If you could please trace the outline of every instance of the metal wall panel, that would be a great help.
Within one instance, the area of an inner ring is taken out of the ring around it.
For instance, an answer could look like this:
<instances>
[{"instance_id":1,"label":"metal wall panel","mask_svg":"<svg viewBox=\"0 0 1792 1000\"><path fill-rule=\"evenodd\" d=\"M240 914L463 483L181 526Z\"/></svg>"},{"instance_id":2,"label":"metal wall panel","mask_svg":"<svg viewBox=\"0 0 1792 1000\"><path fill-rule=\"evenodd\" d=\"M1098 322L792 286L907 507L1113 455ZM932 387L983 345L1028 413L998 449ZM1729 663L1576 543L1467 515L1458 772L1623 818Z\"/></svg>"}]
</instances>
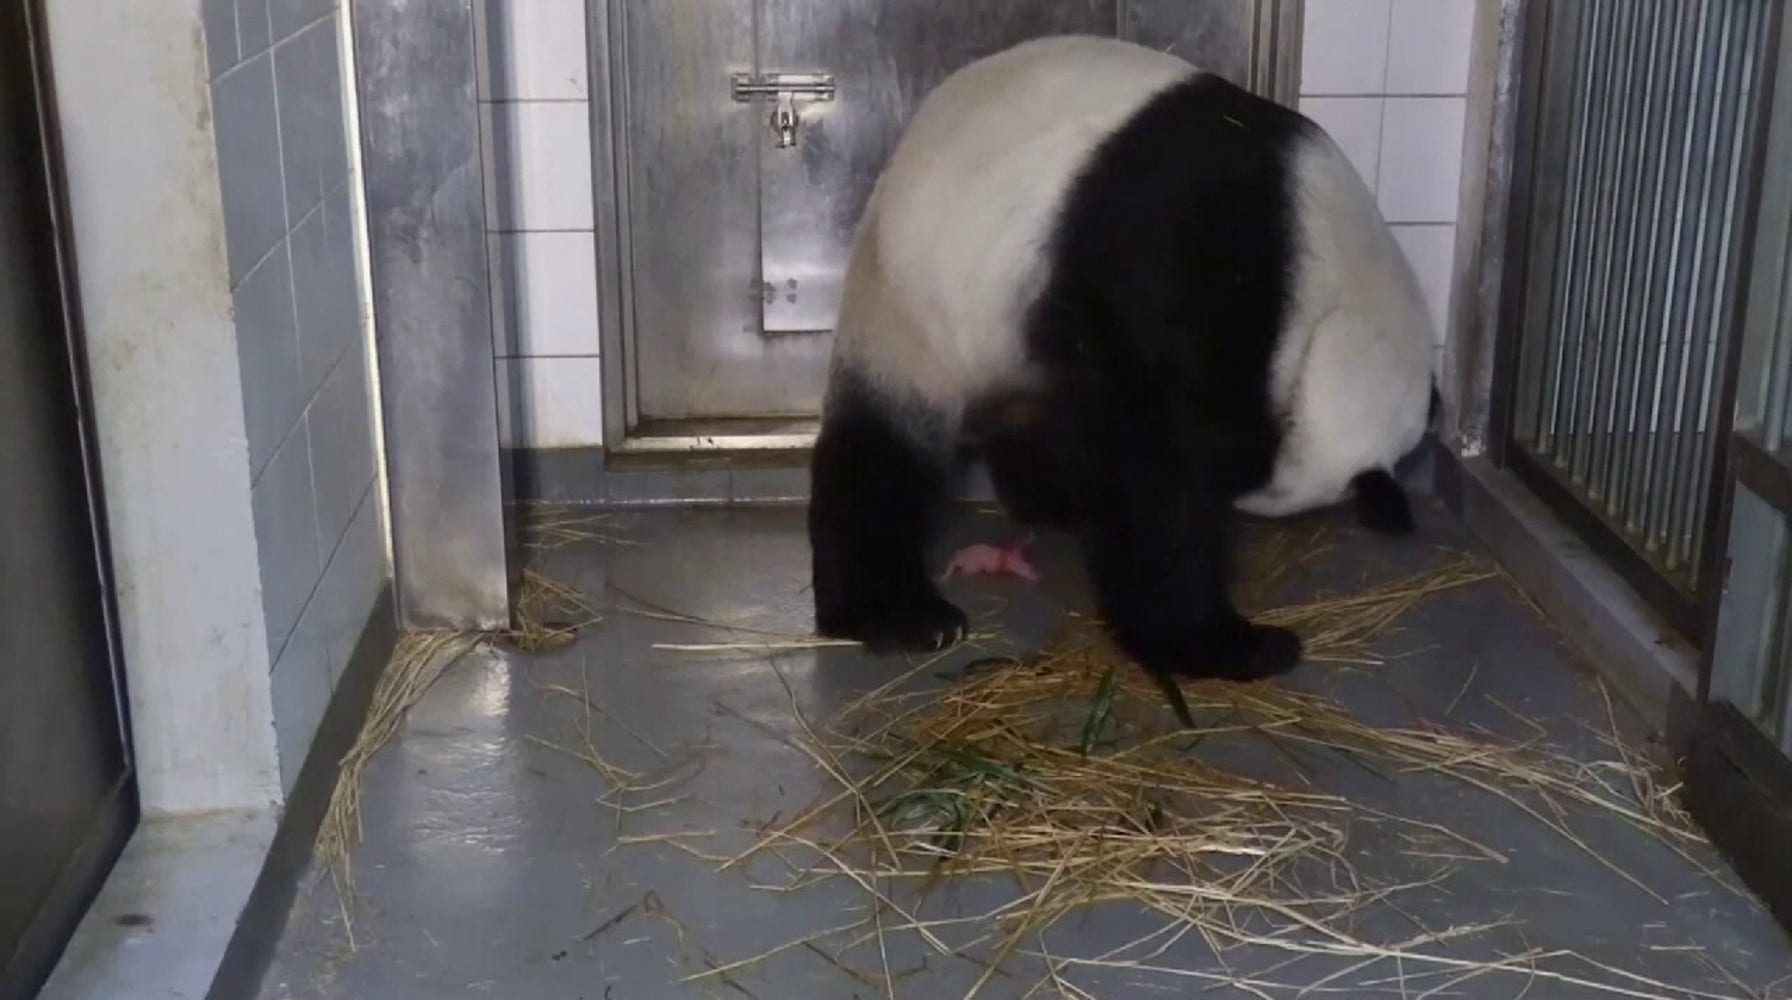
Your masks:
<instances>
[{"instance_id":1,"label":"metal wall panel","mask_svg":"<svg viewBox=\"0 0 1792 1000\"><path fill-rule=\"evenodd\" d=\"M730 98L731 75L754 68L754 4L737 0L658 0L611 3L618 21L624 201L627 207L626 283L630 293L632 327L649 333L633 340L634 419L676 419L718 414L743 415L777 407L783 350L758 338L757 270L758 242L757 113Z\"/></svg>"},{"instance_id":2,"label":"metal wall panel","mask_svg":"<svg viewBox=\"0 0 1792 1000\"><path fill-rule=\"evenodd\" d=\"M1173 53L1202 68L1292 106L1298 100L1300 35L1304 3L1300 0L1142 0L1121 0L1119 33L1122 37Z\"/></svg>"},{"instance_id":3,"label":"metal wall panel","mask_svg":"<svg viewBox=\"0 0 1792 1000\"><path fill-rule=\"evenodd\" d=\"M401 623L406 627L495 628L509 625L509 602L505 483L501 470L473 34L473 0L360 0L350 5L355 40L373 297L392 509L394 570Z\"/></svg>"}]
</instances>

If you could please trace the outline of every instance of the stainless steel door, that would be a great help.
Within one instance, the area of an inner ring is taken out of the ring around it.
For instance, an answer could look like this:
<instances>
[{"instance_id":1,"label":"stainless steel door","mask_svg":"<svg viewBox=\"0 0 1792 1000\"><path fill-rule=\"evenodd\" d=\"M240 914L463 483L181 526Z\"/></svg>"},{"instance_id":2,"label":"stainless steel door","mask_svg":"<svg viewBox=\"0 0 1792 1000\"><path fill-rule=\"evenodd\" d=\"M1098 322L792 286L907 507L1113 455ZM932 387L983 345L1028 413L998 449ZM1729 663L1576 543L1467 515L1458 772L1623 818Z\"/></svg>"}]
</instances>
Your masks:
<instances>
[{"instance_id":1,"label":"stainless steel door","mask_svg":"<svg viewBox=\"0 0 1792 1000\"><path fill-rule=\"evenodd\" d=\"M648 5L613 1L608 6L617 117L616 160L621 271L615 312L624 327L609 360L623 369L608 435L613 448L656 438L689 446L741 444L743 432L791 444L818 409L851 236L873 183L915 104L947 74L969 62L1031 37L1065 33L1118 34L1173 51L1260 90L1271 90L1277 68L1276 25L1298 6L1293 0L733 0L660 0ZM825 81L829 93L776 97L781 75L804 75L804 89ZM770 93L741 94L742 81Z\"/></svg>"},{"instance_id":2,"label":"stainless steel door","mask_svg":"<svg viewBox=\"0 0 1792 1000\"><path fill-rule=\"evenodd\" d=\"M135 800L121 723L102 549L99 540L80 375L63 299L66 281L52 210L27 14L35 4L0 4L0 998L33 996L110 866L134 818Z\"/></svg>"}]
</instances>

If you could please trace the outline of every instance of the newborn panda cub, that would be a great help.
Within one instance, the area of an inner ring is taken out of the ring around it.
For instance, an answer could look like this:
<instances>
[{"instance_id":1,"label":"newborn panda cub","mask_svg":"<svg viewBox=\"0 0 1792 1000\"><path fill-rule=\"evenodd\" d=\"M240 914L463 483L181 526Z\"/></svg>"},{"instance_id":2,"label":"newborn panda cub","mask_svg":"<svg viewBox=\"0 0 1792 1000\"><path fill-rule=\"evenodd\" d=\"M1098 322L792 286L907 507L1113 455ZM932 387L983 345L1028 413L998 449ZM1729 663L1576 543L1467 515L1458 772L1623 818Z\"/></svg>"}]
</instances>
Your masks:
<instances>
[{"instance_id":1,"label":"newborn panda cub","mask_svg":"<svg viewBox=\"0 0 1792 1000\"><path fill-rule=\"evenodd\" d=\"M969 442L986 458L1001 502L1019 522L1068 529L1081 537L1100 613L1120 648L1153 674L1253 679L1288 671L1302 655L1296 635L1242 618L1227 594L1235 511L1278 517L1354 499L1363 522L1387 534L1411 531L1412 513L1390 470L1421 442L1432 409L1433 332L1413 276L1366 186L1333 141L1310 120L1166 54L1109 38L1063 37L1028 42L960 69L923 101L869 200L852 251L813 466L809 520L817 630L883 652L937 650L963 637L966 616L938 593L927 562L934 529L952 487L957 453Z\"/></svg>"}]
</instances>

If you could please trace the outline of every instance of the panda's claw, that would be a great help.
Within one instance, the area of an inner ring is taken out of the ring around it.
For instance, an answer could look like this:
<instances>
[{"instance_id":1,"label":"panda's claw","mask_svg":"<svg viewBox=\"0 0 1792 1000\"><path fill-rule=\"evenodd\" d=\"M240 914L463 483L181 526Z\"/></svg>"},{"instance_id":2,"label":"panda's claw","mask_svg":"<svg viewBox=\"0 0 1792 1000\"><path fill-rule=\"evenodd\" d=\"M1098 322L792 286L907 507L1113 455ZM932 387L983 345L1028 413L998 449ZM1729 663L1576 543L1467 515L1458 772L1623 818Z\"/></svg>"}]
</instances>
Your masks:
<instances>
[{"instance_id":1,"label":"panda's claw","mask_svg":"<svg viewBox=\"0 0 1792 1000\"><path fill-rule=\"evenodd\" d=\"M899 602L892 602L842 618L833 616L818 623L820 633L831 637L856 640L874 655L939 652L961 642L968 630L964 613L955 605L936 594L926 594Z\"/></svg>"}]
</instances>

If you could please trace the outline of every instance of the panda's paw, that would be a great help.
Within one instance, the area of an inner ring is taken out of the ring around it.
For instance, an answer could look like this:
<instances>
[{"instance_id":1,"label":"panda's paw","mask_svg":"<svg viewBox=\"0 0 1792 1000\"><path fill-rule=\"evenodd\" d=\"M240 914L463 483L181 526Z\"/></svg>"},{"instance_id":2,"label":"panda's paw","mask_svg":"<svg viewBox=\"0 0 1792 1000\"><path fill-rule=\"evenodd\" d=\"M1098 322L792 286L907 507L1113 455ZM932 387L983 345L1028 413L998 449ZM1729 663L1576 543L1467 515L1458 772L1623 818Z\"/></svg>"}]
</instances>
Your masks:
<instances>
[{"instance_id":1,"label":"panda's paw","mask_svg":"<svg viewBox=\"0 0 1792 1000\"><path fill-rule=\"evenodd\" d=\"M1290 630L1274 626L1246 625L1248 637L1241 645L1237 662L1241 670L1240 680L1257 680L1286 674L1300 663L1303 653L1303 644L1298 634Z\"/></svg>"},{"instance_id":2,"label":"panda's paw","mask_svg":"<svg viewBox=\"0 0 1792 1000\"><path fill-rule=\"evenodd\" d=\"M1240 618L1221 625L1195 631L1182 641L1180 655L1157 664L1144 664L1151 669L1158 669L1192 678L1212 678L1245 682L1266 679L1288 673L1301 661L1303 649L1302 642L1296 633L1281 627L1254 625Z\"/></svg>"},{"instance_id":3,"label":"panda's paw","mask_svg":"<svg viewBox=\"0 0 1792 1000\"><path fill-rule=\"evenodd\" d=\"M824 636L858 641L875 655L935 652L945 649L961 641L967 633L967 618L960 609L936 593L916 594L909 599L880 602L877 606L843 614L825 615L818 618L818 631Z\"/></svg>"}]
</instances>

